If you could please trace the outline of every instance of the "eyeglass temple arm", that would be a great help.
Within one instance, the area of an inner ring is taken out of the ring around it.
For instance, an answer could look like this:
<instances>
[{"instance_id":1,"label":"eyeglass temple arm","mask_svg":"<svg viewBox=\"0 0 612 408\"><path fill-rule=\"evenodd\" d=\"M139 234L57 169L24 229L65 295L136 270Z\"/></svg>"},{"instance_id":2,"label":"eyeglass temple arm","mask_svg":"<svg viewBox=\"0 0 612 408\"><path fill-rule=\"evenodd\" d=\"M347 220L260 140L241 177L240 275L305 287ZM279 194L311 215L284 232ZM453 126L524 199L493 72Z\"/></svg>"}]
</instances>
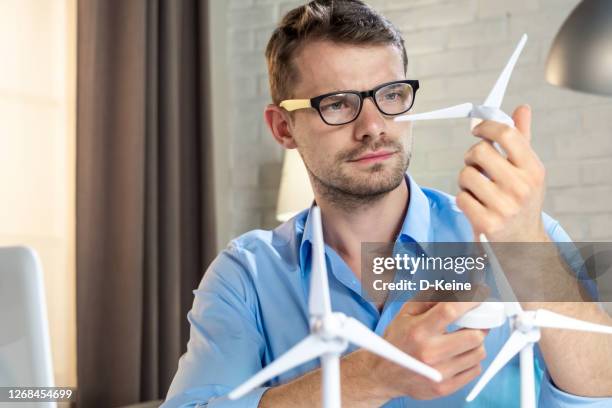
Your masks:
<instances>
[{"instance_id":1,"label":"eyeglass temple arm","mask_svg":"<svg viewBox=\"0 0 612 408\"><path fill-rule=\"evenodd\" d=\"M288 111L293 111L298 109L309 108L311 107L311 103L309 99L294 99L290 100L285 100L281 102L279 106L284 109Z\"/></svg>"}]
</instances>

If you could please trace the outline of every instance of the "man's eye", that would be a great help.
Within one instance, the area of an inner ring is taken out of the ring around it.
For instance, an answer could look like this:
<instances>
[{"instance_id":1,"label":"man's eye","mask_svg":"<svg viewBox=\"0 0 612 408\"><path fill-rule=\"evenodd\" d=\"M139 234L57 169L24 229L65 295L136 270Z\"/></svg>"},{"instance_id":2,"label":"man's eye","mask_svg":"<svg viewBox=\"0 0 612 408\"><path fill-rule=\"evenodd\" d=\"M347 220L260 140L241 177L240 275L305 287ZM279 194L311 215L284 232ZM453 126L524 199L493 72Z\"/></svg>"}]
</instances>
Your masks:
<instances>
[{"instance_id":1,"label":"man's eye","mask_svg":"<svg viewBox=\"0 0 612 408\"><path fill-rule=\"evenodd\" d=\"M397 92L393 93L391 93L385 94L385 99L389 101L394 101L400 98L401 98L401 94Z\"/></svg>"},{"instance_id":2,"label":"man's eye","mask_svg":"<svg viewBox=\"0 0 612 408\"><path fill-rule=\"evenodd\" d=\"M338 102L329 103L322 106L321 105L321 109L326 110L333 111L337 111L342 109L345 108L345 103L342 101L336 101Z\"/></svg>"}]
</instances>

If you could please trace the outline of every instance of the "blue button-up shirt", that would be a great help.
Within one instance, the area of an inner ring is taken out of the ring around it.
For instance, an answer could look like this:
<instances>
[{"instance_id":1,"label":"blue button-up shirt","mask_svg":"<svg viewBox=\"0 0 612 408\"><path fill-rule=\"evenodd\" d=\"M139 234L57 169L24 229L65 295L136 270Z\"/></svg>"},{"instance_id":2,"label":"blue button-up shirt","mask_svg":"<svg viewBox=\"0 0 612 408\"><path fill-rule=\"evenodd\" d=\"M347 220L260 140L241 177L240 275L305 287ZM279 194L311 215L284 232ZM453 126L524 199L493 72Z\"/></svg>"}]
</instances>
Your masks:
<instances>
[{"instance_id":1,"label":"blue button-up shirt","mask_svg":"<svg viewBox=\"0 0 612 408\"><path fill-rule=\"evenodd\" d=\"M255 408L267 387L286 382L318 367L318 359L286 372L264 387L258 387L238 401L228 400L224 395L280 356L309 334L308 301L312 230L309 210L305 210L273 231L255 230L234 239L209 267L195 294L193 307L187 316L192 328L187 352L180 359L178 369L162 407ZM468 242L473 240L471 225L456 205L453 197L439 191L419 187L412 178L405 175L410 191L409 206L397 241L403 242ZM381 312L363 297L359 281L349 267L333 249L326 245L332 309L358 319L381 336L402 306L401 302L387 301ZM518 357L500 371L473 402L467 404L464 399L476 380L451 395L434 400L420 401L405 397L389 401L384 408L415 407L439 408L454 407L520 407ZM566 393L553 386L542 361L539 355L534 364L542 379L539 383L539 407L612 406L612 399L578 397ZM487 367L510 335L510 327L506 324L490 331L485 341L488 356L482 366ZM543 214L546 231L555 242L569 241L569 237L555 220Z\"/></svg>"}]
</instances>

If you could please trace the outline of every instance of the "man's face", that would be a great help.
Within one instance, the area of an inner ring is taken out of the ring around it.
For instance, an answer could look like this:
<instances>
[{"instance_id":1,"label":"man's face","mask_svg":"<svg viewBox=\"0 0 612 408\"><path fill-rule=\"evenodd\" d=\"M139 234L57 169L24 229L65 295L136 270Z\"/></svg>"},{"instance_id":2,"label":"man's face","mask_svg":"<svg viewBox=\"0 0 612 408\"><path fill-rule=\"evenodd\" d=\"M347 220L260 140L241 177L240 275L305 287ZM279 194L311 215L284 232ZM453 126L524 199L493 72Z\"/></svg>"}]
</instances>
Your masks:
<instances>
[{"instance_id":1,"label":"man's face","mask_svg":"<svg viewBox=\"0 0 612 408\"><path fill-rule=\"evenodd\" d=\"M394 122L392 117L384 115L377 109L371 98L367 98L357 119L345 125L331 126L323 122L316 110L306 109L295 111L290 127L299 151L315 184L329 191L363 198L375 196L391 191L401 183L410 159L412 147L411 128L409 122ZM317 41L306 44L296 56L294 63L300 74L300 80L295 85L292 98L304 99L335 91L350 90L363 91L372 89L381 84L405 78L400 51L392 45L360 46L336 44L328 41Z\"/></svg>"}]
</instances>

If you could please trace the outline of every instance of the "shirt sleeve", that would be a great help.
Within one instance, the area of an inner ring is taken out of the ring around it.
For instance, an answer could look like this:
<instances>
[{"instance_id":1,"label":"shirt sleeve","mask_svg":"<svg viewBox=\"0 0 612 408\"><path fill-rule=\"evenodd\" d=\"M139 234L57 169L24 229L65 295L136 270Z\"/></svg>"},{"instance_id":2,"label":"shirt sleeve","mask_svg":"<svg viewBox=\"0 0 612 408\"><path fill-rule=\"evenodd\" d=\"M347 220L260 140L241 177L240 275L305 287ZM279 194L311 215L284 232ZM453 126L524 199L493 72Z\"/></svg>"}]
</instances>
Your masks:
<instances>
[{"instance_id":1,"label":"shirt sleeve","mask_svg":"<svg viewBox=\"0 0 612 408\"><path fill-rule=\"evenodd\" d=\"M572 242L571 238L564 229L560 226L559 222L551 217L547 213L542 213L542 220L546 231L550 238L553 242L562 243Z\"/></svg>"},{"instance_id":2,"label":"shirt sleeve","mask_svg":"<svg viewBox=\"0 0 612 408\"><path fill-rule=\"evenodd\" d=\"M219 408L256 408L267 387L257 388L241 399L233 401L225 397L227 393L261 369L265 344L257 311L257 299L251 274L247 269L239 248L231 244L211 264L194 295L194 303L187 317L190 324L190 337L186 353L180 358L177 371L168 392L163 408L188 408L196 407Z\"/></svg>"},{"instance_id":3,"label":"shirt sleeve","mask_svg":"<svg viewBox=\"0 0 612 408\"><path fill-rule=\"evenodd\" d=\"M583 397L570 394L563 391L556 387L553 383L550 376L547 371L542 379L538 408L573 408L577 407L586 408L607 408L612 406L612 397L597 398L593 397Z\"/></svg>"}]
</instances>

